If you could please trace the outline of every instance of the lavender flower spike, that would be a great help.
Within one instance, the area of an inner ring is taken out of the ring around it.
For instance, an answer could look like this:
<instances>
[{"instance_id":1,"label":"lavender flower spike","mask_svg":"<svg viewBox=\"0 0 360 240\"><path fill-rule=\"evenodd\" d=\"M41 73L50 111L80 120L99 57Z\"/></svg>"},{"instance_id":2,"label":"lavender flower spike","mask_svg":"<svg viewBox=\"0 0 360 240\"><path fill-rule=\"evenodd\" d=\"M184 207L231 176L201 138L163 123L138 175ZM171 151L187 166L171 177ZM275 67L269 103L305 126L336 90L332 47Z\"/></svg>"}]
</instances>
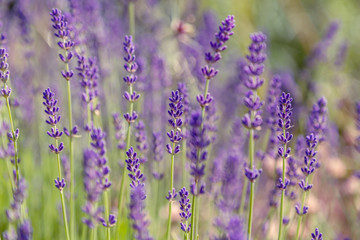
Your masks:
<instances>
[{"instance_id":1,"label":"lavender flower spike","mask_svg":"<svg viewBox=\"0 0 360 240\"><path fill-rule=\"evenodd\" d=\"M183 122L182 118L183 110L183 97L181 97L180 93L177 89L177 91L172 91L171 96L169 99L170 100L168 113L171 118L167 121L172 129L167 133L168 138L172 144L167 144L166 146L168 151L171 156L171 169L170 184L170 188L169 195L166 197L169 202L168 224L167 227L167 239L170 240L171 219L172 207L172 202L175 198L177 194L174 185L174 164L175 154L179 153L180 149L180 145L179 144L182 139L181 128Z\"/></svg>"},{"instance_id":2,"label":"lavender flower spike","mask_svg":"<svg viewBox=\"0 0 360 240\"><path fill-rule=\"evenodd\" d=\"M181 218L181 222L180 224L181 230L185 232L185 236L187 240L187 234L190 232L191 226L192 225L187 223L188 220L191 216L191 211L190 213L191 206L189 197L189 193L184 186L179 192L180 198L181 198L179 201L181 213L179 213L179 214Z\"/></svg>"},{"instance_id":3,"label":"lavender flower spike","mask_svg":"<svg viewBox=\"0 0 360 240\"><path fill-rule=\"evenodd\" d=\"M291 102L293 101L289 93L282 93L279 99L279 103L278 108L279 109L278 116L279 117L278 122L278 126L282 133L278 137L278 141L283 145L279 147L278 152L279 156L282 157L283 163L282 161L283 166L282 171L282 178L279 178L279 182L277 186L281 191L280 213L279 228L278 238L281 239L282 232L283 218L283 213L284 201L285 191L290 182L286 177L286 159L290 156L291 148L287 144L292 140L293 136L288 130L292 127L291 122L292 110L292 106Z\"/></svg>"},{"instance_id":4,"label":"lavender flower spike","mask_svg":"<svg viewBox=\"0 0 360 240\"><path fill-rule=\"evenodd\" d=\"M54 30L54 36L58 39L57 46L64 52L59 54L59 58L64 64L65 70L62 71L61 74L66 81L67 86L68 106L68 128L69 133L68 135L70 140L69 147L70 169L70 180L69 184L70 190L70 231L71 239L75 239L76 234L75 219L75 201L74 196L75 192L74 175L73 136L77 131L77 126L73 127L72 116L71 86L70 81L74 74L72 70L70 70L69 63L73 57L73 53L72 50L74 46L74 43L71 38L71 29L65 16L59 9L53 9L50 13L51 18L52 26Z\"/></svg>"},{"instance_id":5,"label":"lavender flower spike","mask_svg":"<svg viewBox=\"0 0 360 240\"><path fill-rule=\"evenodd\" d=\"M144 182L144 176L141 172L140 168L140 161L138 157L136 152L134 151L133 147L129 147L131 148L126 152L128 158L125 162L127 163L127 168L130 173L128 175L131 180L130 186L131 188L130 199L131 197L129 206L130 210L129 216L133 222L132 226L134 230L134 238L138 240L153 240L150 236L147 228L149 223L146 219L146 215L144 212L145 206L144 201L146 198L145 186Z\"/></svg>"},{"instance_id":6,"label":"lavender flower spike","mask_svg":"<svg viewBox=\"0 0 360 240\"><path fill-rule=\"evenodd\" d=\"M65 227L65 231L67 239L69 240L70 236L68 228L66 209L63 190L66 184L64 178L61 178L61 165L60 154L64 148L63 143L58 144L58 140L63 136L63 132L59 130L57 126L59 123L61 118L59 114L60 109L57 105L58 101L55 98L55 93L51 92L50 88L47 88L43 93L43 97L44 101L43 104L45 108L44 112L48 115L48 119L44 121L51 126L51 131L47 132L48 136L54 139L55 145L51 144L48 146L51 152L55 153L57 161L58 171L58 177L54 180L55 184L55 187L59 189L61 202L62 203L63 217Z\"/></svg>"}]
</instances>

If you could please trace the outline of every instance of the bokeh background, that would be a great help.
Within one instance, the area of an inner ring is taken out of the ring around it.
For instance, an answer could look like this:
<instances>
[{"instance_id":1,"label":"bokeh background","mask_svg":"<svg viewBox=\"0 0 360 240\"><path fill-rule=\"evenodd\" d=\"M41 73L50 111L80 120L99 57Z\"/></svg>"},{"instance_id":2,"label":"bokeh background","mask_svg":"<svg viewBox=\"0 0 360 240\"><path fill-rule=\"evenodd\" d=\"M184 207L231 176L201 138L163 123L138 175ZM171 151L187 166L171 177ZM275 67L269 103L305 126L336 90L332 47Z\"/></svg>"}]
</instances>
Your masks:
<instances>
[{"instance_id":1,"label":"bokeh background","mask_svg":"<svg viewBox=\"0 0 360 240\"><path fill-rule=\"evenodd\" d=\"M145 165L148 193L147 204L151 232L155 239L162 239L157 234L166 220L167 203L164 199L168 186L169 157L166 153L160 167L165 174L159 192L155 193L151 186L156 182L151 176L154 161L152 132L160 131L165 138L167 126L167 100L171 90L176 89L178 81L186 82L192 107L197 108L196 95L202 91L200 68L204 65L203 54L210 49L209 42L217 30L221 20L230 14L235 15L236 27L218 68L221 72L211 84L210 91L215 99L216 110L214 140L209 161L207 165L208 197L203 199L203 208L201 212L200 239L212 239L218 232L213 220L218 216L215 203L218 182L212 180L214 161L220 164L224 156L224 150L233 144L230 140L234 119L243 115L246 109L241 105L245 90L240 83L241 65L250 43L249 35L253 32L262 31L268 36L266 69L264 74L265 84L259 94L265 100L268 85L274 73L281 76L283 90L291 93L294 98L293 134L297 137L306 133L306 122L311 107L319 97L325 96L328 102L328 122L327 141L319 148L320 169L314 180L314 185L309 202L310 212L306 220L303 239L310 239L310 234L316 226L322 230L325 239L360 239L360 178L355 176L360 164L360 155L355 151L356 139L360 132L356 127L355 101L359 100L360 53L358 45L360 41L360 2L356 0L339 1L335 0L223 0L177 0L172 1L152 0L137 0L135 4L136 22L135 38L136 54L140 65L139 81L137 87L143 98L136 108L145 124L149 149L145 154L149 161ZM113 187L111 196L113 208L117 210L117 199L121 170L118 162L122 160L122 153L117 150L112 115L117 111L121 115L126 111L127 105L122 96L127 87L121 78L125 76L122 43L128 29L127 0L71 0L67 1L23 0L1 0L0 5L0 33L6 36L5 46L10 54L9 61L11 74L12 102L15 124L21 131L19 147L21 161L20 169L28 184L26 203L34 231L33 239L64 239L57 190L52 184L56 174L55 160L48 150L49 139L46 134L47 129L42 102L42 91L48 87L54 89L59 100L62 115L66 115L66 85L60 73L62 68L58 58L58 49L52 32L49 12L55 7L66 13L77 34L77 50L97 58L99 66L99 86L101 110L97 112L99 121L107 135L107 146L112 172ZM255 202L254 239L275 239L277 235L277 219L263 221L269 211L268 196L273 184L272 177L273 160L265 158L263 162L264 173L258 184ZM82 153L88 141L83 136L76 140L75 145L78 233L86 240L86 231L81 221L82 216L81 207L85 202L82 181ZM4 159L0 161L0 233L8 228L5 212L12 198ZM72 84L75 123L82 129L86 113L81 97L81 84L74 77ZM180 233L176 230L179 220L176 210L174 215L174 239L180 239ZM176 170L176 187L181 188L181 170ZM261 150L265 135L262 130L256 145ZM290 224L286 239L292 239L295 227ZM2 145L6 144L6 129L2 128ZM4 105L1 110L1 121L7 118ZM67 118L63 117L64 127ZM243 173L239 165L239 174ZM76 61L72 62L74 70Z\"/></svg>"}]
</instances>

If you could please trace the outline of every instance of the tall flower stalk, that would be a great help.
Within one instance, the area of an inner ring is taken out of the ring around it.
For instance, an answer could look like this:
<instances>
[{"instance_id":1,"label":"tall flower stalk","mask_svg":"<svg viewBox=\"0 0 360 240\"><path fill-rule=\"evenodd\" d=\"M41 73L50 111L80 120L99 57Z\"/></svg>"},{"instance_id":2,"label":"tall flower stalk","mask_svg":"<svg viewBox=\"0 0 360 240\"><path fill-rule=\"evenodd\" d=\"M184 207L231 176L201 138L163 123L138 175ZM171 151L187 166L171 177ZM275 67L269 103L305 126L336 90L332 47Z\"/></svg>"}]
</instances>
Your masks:
<instances>
[{"instance_id":1,"label":"tall flower stalk","mask_svg":"<svg viewBox=\"0 0 360 240\"><path fill-rule=\"evenodd\" d=\"M277 186L280 191L281 189L280 212L278 240L282 239L283 216L284 208L284 203L285 191L290 182L286 177L286 160L290 155L291 149L288 144L294 136L287 131L292 127L291 125L292 107L291 103L293 99L291 97L289 93L282 93L279 99L279 104L278 106L279 110L278 114L279 118L278 122L278 126L281 131L281 135L278 135L278 140L283 145L279 147L278 152L279 155L282 159L282 178L279 178Z\"/></svg>"},{"instance_id":2,"label":"tall flower stalk","mask_svg":"<svg viewBox=\"0 0 360 240\"><path fill-rule=\"evenodd\" d=\"M144 181L144 176L140 168L140 161L138 157L136 152L134 151L133 147L129 147L131 148L126 152L128 158L125 161L126 165L126 169L129 171L128 175L131 181L130 186L131 190L130 197L130 202L129 206L130 210L129 216L133 223L132 227L135 229L134 238L138 240L152 240L149 234L148 229L149 222L146 220L146 216L144 212L145 206L144 201L146 198L145 186Z\"/></svg>"},{"instance_id":3,"label":"tall flower stalk","mask_svg":"<svg viewBox=\"0 0 360 240\"><path fill-rule=\"evenodd\" d=\"M171 155L171 165L170 186L169 195L165 198L169 201L169 208L167 228L166 239L170 240L171 226L172 203L175 198L177 194L174 187L174 164L175 154L180 153L180 145L177 145L182 141L181 127L183 123L181 117L183 113L183 102L182 104L183 99L180 95L180 93L177 89L177 91L172 91L171 96L169 99L170 100L168 113L170 117L168 121L172 129L167 134L171 143L166 145L168 153Z\"/></svg>"},{"instance_id":4,"label":"tall flower stalk","mask_svg":"<svg viewBox=\"0 0 360 240\"><path fill-rule=\"evenodd\" d=\"M18 187L19 182L20 178L19 163L19 155L17 146L18 144L18 138L20 133L19 129L15 129L12 115L11 111L10 102L9 98L11 94L11 89L8 85L8 81L10 77L9 65L7 61L9 56L5 48L1 48L0 51L0 78L3 84L3 88L0 91L1 95L4 97L6 104L9 120L11 129L11 133L8 134L9 141L13 143L14 153L14 157L16 176L16 186Z\"/></svg>"},{"instance_id":5,"label":"tall flower stalk","mask_svg":"<svg viewBox=\"0 0 360 240\"><path fill-rule=\"evenodd\" d=\"M179 214L181 218L181 222L180 225L181 229L184 233L184 240L188 240L189 238L189 233L191 228L191 224L187 222L189 221L188 220L191 216L191 211L190 213L191 206L189 196L189 192L187 191L185 187L183 187L179 192L180 198L179 202L181 211Z\"/></svg>"},{"instance_id":6,"label":"tall flower stalk","mask_svg":"<svg viewBox=\"0 0 360 240\"><path fill-rule=\"evenodd\" d=\"M307 148L305 151L304 161L304 165L301 169L301 171L305 177L305 179L303 179L299 182L299 186L302 190L301 201L301 205L295 205L295 209L298 216L297 227L295 238L297 240L299 239L300 227L301 227L302 217L307 214L308 210L308 206L305 205L305 202L307 193L313 186L310 182L310 178L314 172L315 170L317 161L315 157L316 157L317 151L315 150L317 146L318 142L318 140L315 134L312 133L306 137L306 140Z\"/></svg>"},{"instance_id":7,"label":"tall flower stalk","mask_svg":"<svg viewBox=\"0 0 360 240\"><path fill-rule=\"evenodd\" d=\"M249 164L247 168L245 168L245 176L249 179L250 183L249 209L248 220L248 239L251 239L252 223L254 199L254 183L257 177L258 177L262 171L255 168L254 157L255 150L254 143L254 133L256 129L262 125L261 108L263 104L257 94L257 89L263 85L264 80L260 77L264 70L264 62L266 59L266 52L265 54L266 46L266 35L260 32L250 35L252 42L249 47L250 54L246 56L248 61L248 65L244 69L248 77L247 77L243 84L250 90L246 94L244 101L245 106L248 108L248 111L242 119L243 124L249 131ZM245 193L241 200L240 208L243 208L245 201ZM247 188L247 184L243 184L243 194Z\"/></svg>"},{"instance_id":8,"label":"tall flower stalk","mask_svg":"<svg viewBox=\"0 0 360 240\"><path fill-rule=\"evenodd\" d=\"M129 111L123 116L128 124L127 132L126 137L126 145L125 149L127 150L130 148L131 138L131 129L132 123L136 120L138 116L134 109L134 102L140 98L140 94L136 93L133 88L133 86L137 79L137 77L135 74L138 68L138 66L136 62L135 49L132 38L132 36L125 36L124 42L123 44L123 48L125 52L125 58L124 56L125 63L124 67L128 74L127 76L123 78L124 82L128 85L128 91L125 91L124 97L129 103ZM122 202L123 202L126 178L126 165L124 165L123 173L121 180L119 200L118 213L118 218L121 218ZM118 234L120 231L120 227L118 227Z\"/></svg>"},{"instance_id":9,"label":"tall flower stalk","mask_svg":"<svg viewBox=\"0 0 360 240\"><path fill-rule=\"evenodd\" d=\"M233 34L232 30L235 26L235 21L234 16L228 16L222 23L219 27L219 32L215 34L215 42L211 41L210 45L213 51L205 53L205 61L208 63L201 70L203 76L206 80L203 95L198 95L197 100L200 105L201 109L201 115L196 118L201 121L199 128L199 132L202 136L205 134L204 129L205 112L206 106L210 105L213 99L209 92L209 88L210 80L214 78L218 74L218 70L211 66L218 62L221 58L221 53L228 48L225 44L230 38ZM191 193L193 194L192 205L192 215L191 224L192 226L190 236L191 240L196 238L197 234L197 226L195 226L195 221L198 216L194 213L199 212L196 202L197 195L201 192L204 193L204 186L199 183L200 177L204 174L196 174L204 172L204 164L200 169L200 162L206 159L207 152L200 152L205 146L197 147L195 143L196 152L196 156L193 154L192 161L192 175L194 176L194 180L191 187Z\"/></svg>"},{"instance_id":10,"label":"tall flower stalk","mask_svg":"<svg viewBox=\"0 0 360 240\"><path fill-rule=\"evenodd\" d=\"M64 148L62 141L59 145L59 140L64 133L58 129L57 125L60 120L59 110L61 109L57 105L57 99L55 99L55 93L51 92L50 88L47 88L43 93L43 98L44 100L43 105L46 107L45 112L49 117L45 122L51 126L51 133L49 130L47 133L50 137L54 139L55 145L51 144L49 145L50 151L56 154L58 172L58 176L55 180L55 185L59 190L61 203L62 205L62 210L65 229L66 239L69 240L70 236L68 227L68 223L65 203L64 194L63 190L65 186L65 180L61 174L61 167L60 154Z\"/></svg>"},{"instance_id":11,"label":"tall flower stalk","mask_svg":"<svg viewBox=\"0 0 360 240\"><path fill-rule=\"evenodd\" d=\"M66 18L59 9L52 9L51 14L51 20L53 23L52 27L54 28L55 32L54 34L59 40L57 44L63 52L59 54L59 58L65 64L65 70L61 73L67 83L68 112L69 136L69 145L70 167L70 233L71 239L75 239L76 234L75 221L75 204L74 193L75 195L74 173L73 134L77 131L75 126L73 129L72 118L72 111L71 88L70 81L73 76L73 71L69 67L69 62L73 57L72 49L75 43L71 40L70 31Z\"/></svg>"}]
</instances>

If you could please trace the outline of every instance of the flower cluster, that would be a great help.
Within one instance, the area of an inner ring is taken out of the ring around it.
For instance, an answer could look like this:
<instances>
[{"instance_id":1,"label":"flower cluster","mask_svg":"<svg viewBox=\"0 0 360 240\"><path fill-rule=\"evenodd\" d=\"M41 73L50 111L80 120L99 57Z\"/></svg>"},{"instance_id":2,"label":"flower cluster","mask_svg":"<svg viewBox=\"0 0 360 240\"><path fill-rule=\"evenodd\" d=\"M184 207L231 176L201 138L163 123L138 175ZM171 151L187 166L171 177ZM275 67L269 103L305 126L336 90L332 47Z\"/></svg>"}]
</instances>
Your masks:
<instances>
[{"instance_id":1,"label":"flower cluster","mask_svg":"<svg viewBox=\"0 0 360 240\"><path fill-rule=\"evenodd\" d=\"M55 31L54 36L60 39L57 44L65 53L65 57L64 55L60 53L59 56L60 60L66 64L70 63L69 62L73 57L72 48L74 47L74 43L71 39L70 33L70 29L68 25L68 20L67 22L66 18L59 9L52 9L51 13L50 13L53 24L52 26ZM66 69L68 70L62 71L62 75L68 82L73 76L73 72L74 71Z\"/></svg>"},{"instance_id":2,"label":"flower cluster","mask_svg":"<svg viewBox=\"0 0 360 240\"><path fill-rule=\"evenodd\" d=\"M242 122L245 127L249 129L254 129L262 125L261 108L263 103L257 95L256 90L265 82L260 77L264 70L264 64L263 64L266 59L266 35L260 32L251 35L250 37L252 41L251 45L249 47L250 54L246 56L249 64L245 66L244 69L247 75L248 76L244 82L244 84L249 90L246 94L244 101L245 105L249 110L242 119Z\"/></svg>"},{"instance_id":3,"label":"flower cluster","mask_svg":"<svg viewBox=\"0 0 360 240\"><path fill-rule=\"evenodd\" d=\"M154 132L153 135L153 147L152 145L153 158L156 162L160 163L163 159L164 156L163 137L161 133L162 132ZM156 171L153 171L153 174L154 178L159 180L163 178L164 174L160 173Z\"/></svg>"},{"instance_id":4,"label":"flower cluster","mask_svg":"<svg viewBox=\"0 0 360 240\"><path fill-rule=\"evenodd\" d=\"M146 133L145 125L143 121L139 121L135 126L136 131L135 135L136 147L138 150L142 155L140 158L139 156L140 162L142 164L147 162L146 154L148 150L147 136Z\"/></svg>"},{"instance_id":5,"label":"flower cluster","mask_svg":"<svg viewBox=\"0 0 360 240\"><path fill-rule=\"evenodd\" d=\"M8 55L9 56L5 48L0 48L0 79L3 84L6 84L10 77L9 64L7 63L8 59Z\"/></svg>"},{"instance_id":6,"label":"flower cluster","mask_svg":"<svg viewBox=\"0 0 360 240\"><path fill-rule=\"evenodd\" d=\"M101 179L99 176L99 170L98 166L100 162L98 154L94 150L86 149L83 155L84 183L84 187L86 194L86 202L82 209L88 216L87 218L83 218L82 221L90 228L94 228L95 224L98 220L103 210L97 206L97 202L102 192L102 186Z\"/></svg>"},{"instance_id":7,"label":"flower cluster","mask_svg":"<svg viewBox=\"0 0 360 240\"><path fill-rule=\"evenodd\" d=\"M287 147L288 143L292 140L293 136L294 135L290 134L288 130L292 127L291 124L292 109L292 105L291 103L293 100L288 92L286 95L285 93L282 93L279 99L279 103L278 108L279 108L278 117L279 117L278 124L279 131L280 129L282 134L278 135L278 141L283 145L279 147L278 152L279 156L283 158L283 159L287 159L290 155L291 149L290 147ZM286 177L282 177L284 178L279 178L277 186L279 189L284 190L286 189L290 182ZM283 173L283 176L285 176L285 173Z\"/></svg>"},{"instance_id":8,"label":"flower cluster","mask_svg":"<svg viewBox=\"0 0 360 240\"><path fill-rule=\"evenodd\" d=\"M187 220L191 217L191 211L190 213L191 206L189 197L189 193L184 186L179 192L180 198L179 202L181 211L179 214L181 218L181 224L180 222L181 230L182 230L186 233L189 233L191 229L191 224L187 224Z\"/></svg>"},{"instance_id":9,"label":"flower cluster","mask_svg":"<svg viewBox=\"0 0 360 240\"><path fill-rule=\"evenodd\" d=\"M270 156L275 157L274 149L277 144L278 144L277 139L277 135L276 135L278 127L277 126L278 105L277 107L278 100L278 96L280 95L281 80L279 76L275 75L272 79L270 83L269 89L267 95L267 103L266 108L268 115L266 119L266 123L269 127L271 132L270 134L269 141L267 149L267 152Z\"/></svg>"},{"instance_id":10,"label":"flower cluster","mask_svg":"<svg viewBox=\"0 0 360 240\"><path fill-rule=\"evenodd\" d=\"M110 168L107 164L108 162L105 155L106 152L105 141L106 134L99 128L94 128L91 133L91 138L92 140L91 145L94 150L97 154L98 160L97 159L98 174L100 179L102 189L104 190L108 189L111 185L111 183L109 180Z\"/></svg>"},{"instance_id":11,"label":"flower cluster","mask_svg":"<svg viewBox=\"0 0 360 240\"><path fill-rule=\"evenodd\" d=\"M115 131L115 137L117 141L117 148L121 150L124 150L126 146L125 142L125 138L124 127L123 123L119 116L119 113L115 113L111 116L113 116L113 123Z\"/></svg>"},{"instance_id":12,"label":"flower cluster","mask_svg":"<svg viewBox=\"0 0 360 240\"><path fill-rule=\"evenodd\" d=\"M56 125L58 124L61 118L62 117L58 114L60 109L57 105L58 100L56 99L55 98L55 93L51 92L50 88L47 88L43 93L43 97L44 101L43 104L45 107L45 112L48 116L48 118L45 122L51 126L51 133L49 130L47 133L49 136L57 140L60 139L63 134L63 132L58 129ZM49 145L50 150L56 154L59 154L64 148L64 146L62 142L58 145L60 146L55 146L52 144Z\"/></svg>"},{"instance_id":13,"label":"flower cluster","mask_svg":"<svg viewBox=\"0 0 360 240\"><path fill-rule=\"evenodd\" d=\"M93 116L94 111L99 110L100 106L96 99L99 95L97 87L98 85L98 79L99 75L96 60L95 58L88 58L86 59L83 55L77 54L78 61L77 62L77 66L76 70L78 71L78 75L80 79L80 83L84 90L82 94L82 101L87 104L90 111L88 114L92 114L87 118L90 120L85 127L86 131L90 132L92 128Z\"/></svg>"},{"instance_id":14,"label":"flower cluster","mask_svg":"<svg viewBox=\"0 0 360 240\"><path fill-rule=\"evenodd\" d=\"M205 193L205 186L201 183L201 179L205 173L205 166L204 162L207 160L208 156L207 151L203 150L210 144L210 141L205 133L205 129L201 129L201 125L202 121L201 113L198 111L194 111L196 112L192 112L189 121L189 127L190 125L189 134L189 142L190 148L189 157L191 162L190 167L190 174L194 177L193 181L191 185L191 193L194 195L202 194ZM201 154L197 153L201 152Z\"/></svg>"},{"instance_id":15,"label":"flower cluster","mask_svg":"<svg viewBox=\"0 0 360 240\"><path fill-rule=\"evenodd\" d=\"M129 92L125 91L124 96L125 99L131 103L135 102L136 101L140 98L140 94L136 93L136 91L133 91L133 85L136 81L137 80L137 76L135 74L138 68L138 66L136 62L135 49L134 44L133 46L132 36L125 36L125 39L123 43L123 48L125 52L125 58L124 56L125 64L124 66L125 70L130 74L123 78L123 79L126 84L129 85ZM129 113L125 113L124 116L125 120L129 123L133 122L137 119L138 115L135 111L133 111Z\"/></svg>"},{"instance_id":16,"label":"flower cluster","mask_svg":"<svg viewBox=\"0 0 360 240\"><path fill-rule=\"evenodd\" d=\"M172 128L167 134L170 140L173 144L175 146L174 150L170 143L166 145L168 153L169 153L173 155L177 154L180 150L180 145L175 145L177 144L182 140L181 127L183 123L181 117L183 113L182 107L183 108L182 100L183 100L178 90L176 91L172 91L171 97L169 97L170 102L169 104L170 110L169 108L168 113L170 116L170 120L169 118L168 122Z\"/></svg>"},{"instance_id":17,"label":"flower cluster","mask_svg":"<svg viewBox=\"0 0 360 240\"><path fill-rule=\"evenodd\" d=\"M327 101L325 97L321 97L313 106L308 120L308 133L314 133L320 143L325 140L325 133L327 129Z\"/></svg>"},{"instance_id":18,"label":"flower cluster","mask_svg":"<svg viewBox=\"0 0 360 240\"><path fill-rule=\"evenodd\" d=\"M134 151L133 147L129 147L131 148L126 152L127 157L129 158L125 160L125 161L127 165L127 169L130 173L128 175L132 181L130 184L130 186L131 188L135 188L140 185L143 184L143 176L145 176L141 173L140 166L140 161L138 157L137 158L137 153Z\"/></svg>"}]
</instances>

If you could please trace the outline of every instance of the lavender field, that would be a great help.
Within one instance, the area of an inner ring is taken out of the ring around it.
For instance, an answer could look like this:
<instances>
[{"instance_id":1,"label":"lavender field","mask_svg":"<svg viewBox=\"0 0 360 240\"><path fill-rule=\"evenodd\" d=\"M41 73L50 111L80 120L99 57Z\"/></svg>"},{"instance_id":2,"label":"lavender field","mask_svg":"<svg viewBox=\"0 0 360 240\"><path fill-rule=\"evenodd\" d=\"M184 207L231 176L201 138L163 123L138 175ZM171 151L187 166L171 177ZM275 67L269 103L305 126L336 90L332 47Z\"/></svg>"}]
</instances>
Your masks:
<instances>
[{"instance_id":1,"label":"lavender field","mask_svg":"<svg viewBox=\"0 0 360 240\"><path fill-rule=\"evenodd\" d=\"M103 240L273 240L360 240L360 80L359 22L360 4L357 0L342 1L334 0L277 0L273 1L257 0L182 0L2 0L0 7L0 240Z\"/></svg>"}]
</instances>

